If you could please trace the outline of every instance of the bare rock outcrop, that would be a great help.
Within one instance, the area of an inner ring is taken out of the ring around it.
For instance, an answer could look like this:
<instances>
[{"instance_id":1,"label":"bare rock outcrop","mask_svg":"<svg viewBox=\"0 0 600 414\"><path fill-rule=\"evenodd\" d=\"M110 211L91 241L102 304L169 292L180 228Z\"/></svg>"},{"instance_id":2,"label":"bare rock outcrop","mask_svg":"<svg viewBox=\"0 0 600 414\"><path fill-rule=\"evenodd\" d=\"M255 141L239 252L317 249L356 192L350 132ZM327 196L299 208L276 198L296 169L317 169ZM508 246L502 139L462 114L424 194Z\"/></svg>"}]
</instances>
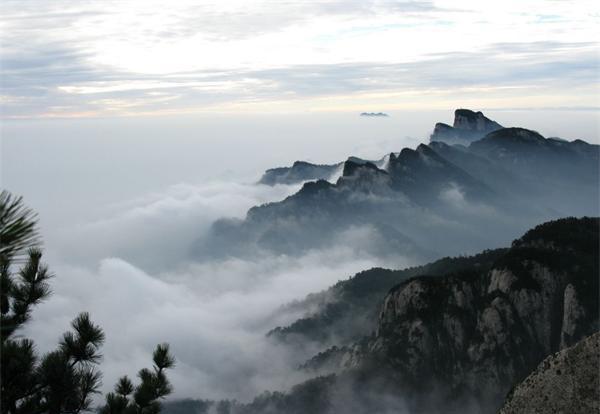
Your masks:
<instances>
[{"instance_id":1,"label":"bare rock outcrop","mask_svg":"<svg viewBox=\"0 0 600 414\"><path fill-rule=\"evenodd\" d=\"M596 333L584 339L575 345L565 349L548 357L524 380L514 388L509 394L504 405L498 414L542 414L559 413L580 414L597 413L600 409L600 333Z\"/></svg>"}]
</instances>

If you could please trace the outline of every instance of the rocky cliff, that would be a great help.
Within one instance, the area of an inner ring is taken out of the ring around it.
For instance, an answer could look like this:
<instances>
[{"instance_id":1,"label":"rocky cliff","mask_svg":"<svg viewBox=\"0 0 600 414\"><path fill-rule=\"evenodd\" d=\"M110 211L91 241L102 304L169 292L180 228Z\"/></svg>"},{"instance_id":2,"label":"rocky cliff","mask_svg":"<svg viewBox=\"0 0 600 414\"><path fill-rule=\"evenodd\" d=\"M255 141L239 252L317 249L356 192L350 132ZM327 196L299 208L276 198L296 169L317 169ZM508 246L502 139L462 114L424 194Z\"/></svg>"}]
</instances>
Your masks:
<instances>
[{"instance_id":1,"label":"rocky cliff","mask_svg":"<svg viewBox=\"0 0 600 414\"><path fill-rule=\"evenodd\" d=\"M598 227L599 219L561 219L539 226L514 242L508 252L496 262L490 270L482 273L474 269L440 277L420 276L409 280L393 288L383 301L377 330L371 339L355 346L346 356L344 363L348 368L383 367L394 372L398 383L405 391L422 393L435 389L449 400L468 395L487 407L498 404L511 386L530 372L545 356L570 346L598 329Z\"/></svg>"},{"instance_id":2,"label":"rocky cliff","mask_svg":"<svg viewBox=\"0 0 600 414\"><path fill-rule=\"evenodd\" d=\"M581 414L596 413L600 411L600 334L596 333L573 346L547 357L530 375L510 392L504 405L498 414L535 414L558 413Z\"/></svg>"}]
</instances>

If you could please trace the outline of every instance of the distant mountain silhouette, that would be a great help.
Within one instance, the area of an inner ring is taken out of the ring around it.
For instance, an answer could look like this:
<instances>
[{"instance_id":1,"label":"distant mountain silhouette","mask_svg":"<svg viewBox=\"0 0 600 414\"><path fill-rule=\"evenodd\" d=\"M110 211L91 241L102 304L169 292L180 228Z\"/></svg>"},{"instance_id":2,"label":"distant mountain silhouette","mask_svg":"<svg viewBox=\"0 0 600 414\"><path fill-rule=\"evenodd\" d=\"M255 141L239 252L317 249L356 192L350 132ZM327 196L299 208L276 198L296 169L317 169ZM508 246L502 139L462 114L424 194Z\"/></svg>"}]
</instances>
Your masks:
<instances>
[{"instance_id":1,"label":"distant mountain silhouette","mask_svg":"<svg viewBox=\"0 0 600 414\"><path fill-rule=\"evenodd\" d=\"M373 113L375 112L364 112L360 114L360 116L367 117L388 117L389 115L385 113L381 112Z\"/></svg>"},{"instance_id":2,"label":"distant mountain silhouette","mask_svg":"<svg viewBox=\"0 0 600 414\"><path fill-rule=\"evenodd\" d=\"M333 245L357 246L364 253L379 256L404 256L418 263L440 256L474 252L483 247L493 247L506 242L515 234L540 221L566 216L595 215L599 208L599 146L576 140L571 142L543 137L537 132L522 128L502 128L479 113L466 110L456 110L455 128L479 134L493 130L467 146L436 141L388 154L377 160L371 161L353 157L337 164L319 165L298 161L292 166L268 170L259 182L269 185L305 182L300 190L284 200L250 208L244 220L223 219L214 224L208 238L199 241L194 248L195 257L221 255L255 255L261 250L294 255ZM362 229L362 240L356 240L358 228Z\"/></svg>"},{"instance_id":3,"label":"distant mountain silhouette","mask_svg":"<svg viewBox=\"0 0 600 414\"><path fill-rule=\"evenodd\" d=\"M503 128L500 124L484 116L482 112L476 112L466 109L456 109L453 126L442 123L436 123L434 130L430 137L431 142L438 141L442 141L451 144L463 144L468 145L469 143L481 138L487 134L496 130Z\"/></svg>"}]
</instances>

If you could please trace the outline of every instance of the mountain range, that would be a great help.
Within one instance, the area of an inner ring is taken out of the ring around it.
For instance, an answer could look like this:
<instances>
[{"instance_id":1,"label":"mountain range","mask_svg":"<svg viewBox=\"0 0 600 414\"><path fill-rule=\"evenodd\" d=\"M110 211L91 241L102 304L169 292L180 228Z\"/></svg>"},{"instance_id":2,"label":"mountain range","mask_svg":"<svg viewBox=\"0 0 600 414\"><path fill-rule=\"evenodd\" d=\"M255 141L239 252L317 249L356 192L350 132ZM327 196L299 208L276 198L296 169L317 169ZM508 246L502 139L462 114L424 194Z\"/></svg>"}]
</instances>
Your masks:
<instances>
[{"instance_id":1,"label":"mountain range","mask_svg":"<svg viewBox=\"0 0 600 414\"><path fill-rule=\"evenodd\" d=\"M296 255L333 245L348 245L377 257L397 256L400 252L414 263L423 263L437 257L475 252L507 243L516 235L542 221L568 216L595 215L599 208L600 191L598 185L600 158L599 146L576 140L570 142L554 138L545 138L535 131L517 127L503 128L479 113L461 109L456 111L453 129L470 131L469 136L477 138L466 146L434 132L430 143L384 155L378 160L365 160L354 156L336 164L320 165L299 161L290 166L267 170L258 183L265 185L304 183L299 191L283 200L251 208L243 220L225 218L214 223L207 238L196 242L193 253L195 257L227 255L234 256L252 256L263 250L277 254ZM363 239L355 240L356 233L363 234Z\"/></svg>"}]
</instances>

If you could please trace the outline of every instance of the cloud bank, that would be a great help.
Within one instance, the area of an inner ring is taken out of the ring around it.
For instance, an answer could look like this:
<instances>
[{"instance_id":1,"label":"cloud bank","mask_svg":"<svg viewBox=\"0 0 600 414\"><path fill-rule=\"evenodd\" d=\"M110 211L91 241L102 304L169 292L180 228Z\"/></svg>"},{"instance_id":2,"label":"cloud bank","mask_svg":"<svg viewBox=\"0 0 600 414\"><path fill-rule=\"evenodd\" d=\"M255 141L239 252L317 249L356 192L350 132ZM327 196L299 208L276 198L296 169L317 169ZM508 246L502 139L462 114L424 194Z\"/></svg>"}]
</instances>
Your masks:
<instances>
[{"instance_id":1,"label":"cloud bank","mask_svg":"<svg viewBox=\"0 0 600 414\"><path fill-rule=\"evenodd\" d=\"M52 281L54 295L34 311L33 321L22 334L33 337L42 352L52 349L72 318L80 311L90 311L94 321L104 328L107 338L103 351L104 390L109 390L120 375L132 375L150 362L154 344L165 341L171 343L178 362L171 375L175 389L175 398L233 398L248 400L266 390L284 390L305 379L306 374L296 371L295 367L316 350L312 349L294 353L271 342L264 335L275 326L289 324L307 310L281 306L324 288L363 269L386 264L367 254L357 254L350 240L346 245L308 253L301 257L264 255L251 259L229 258L199 262L190 257L188 248L193 239L202 235L214 219L223 216L243 216L250 205L281 198L298 188L294 186L267 186L232 183L210 183L202 186L176 185L161 193L156 193L112 206L112 215L64 231L48 260L56 278ZM356 244L364 243L365 231L356 231ZM387 265L408 264L396 262Z\"/></svg>"}]
</instances>

